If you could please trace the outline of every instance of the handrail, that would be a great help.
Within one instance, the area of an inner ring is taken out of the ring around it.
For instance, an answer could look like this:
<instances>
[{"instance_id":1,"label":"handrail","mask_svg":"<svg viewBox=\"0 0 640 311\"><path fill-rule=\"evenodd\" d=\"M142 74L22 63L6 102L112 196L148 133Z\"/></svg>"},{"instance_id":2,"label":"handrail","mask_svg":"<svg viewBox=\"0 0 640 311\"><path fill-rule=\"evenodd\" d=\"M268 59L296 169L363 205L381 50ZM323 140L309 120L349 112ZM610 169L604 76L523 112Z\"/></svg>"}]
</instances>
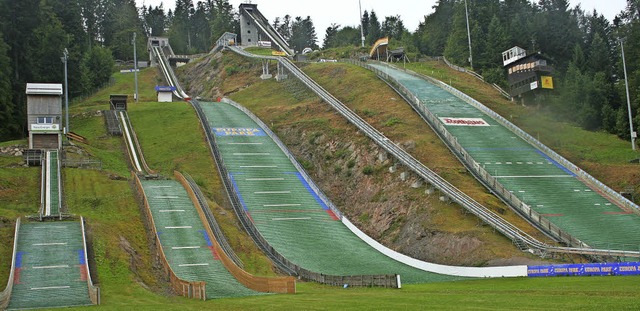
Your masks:
<instances>
[{"instance_id":1,"label":"handrail","mask_svg":"<svg viewBox=\"0 0 640 311\"><path fill-rule=\"evenodd\" d=\"M80 220L82 233L83 245L84 261L86 268L87 282L89 293L90 298L93 304L100 305L100 288L94 285L92 280L88 258L87 249L87 241L85 231L84 219L81 215Z\"/></svg>"},{"instance_id":2,"label":"handrail","mask_svg":"<svg viewBox=\"0 0 640 311\"><path fill-rule=\"evenodd\" d=\"M201 221L212 241L213 246L216 252L219 256L224 266L237 280L248 288L259 292L282 293L295 293L296 289L295 284L295 278L290 276L286 277L261 277L252 275L241 268L232 260L222 248L219 243L218 236L214 234L210 226L207 225L209 222L206 215L193 187L187 179L179 171L174 171L174 177L180 182L187 192L193 204L197 211Z\"/></svg>"},{"instance_id":3,"label":"handrail","mask_svg":"<svg viewBox=\"0 0 640 311\"><path fill-rule=\"evenodd\" d=\"M11 268L8 280L7 285L4 290L0 294L0 310L6 309L9 303L11 295L14 282L14 277L16 261L18 240L19 236L19 231L21 222L21 218L17 218L15 228L14 241L12 261Z\"/></svg>"},{"instance_id":4,"label":"handrail","mask_svg":"<svg viewBox=\"0 0 640 311\"><path fill-rule=\"evenodd\" d=\"M140 180L136 174L132 174L135 181L136 189L142 197L144 206L145 215L149 222L153 234L155 238L156 251L162 265L165 273L172 287L179 295L190 298L206 300L206 283L199 281L186 281L177 276L169 264L157 232L155 224L148 201Z\"/></svg>"}]
</instances>

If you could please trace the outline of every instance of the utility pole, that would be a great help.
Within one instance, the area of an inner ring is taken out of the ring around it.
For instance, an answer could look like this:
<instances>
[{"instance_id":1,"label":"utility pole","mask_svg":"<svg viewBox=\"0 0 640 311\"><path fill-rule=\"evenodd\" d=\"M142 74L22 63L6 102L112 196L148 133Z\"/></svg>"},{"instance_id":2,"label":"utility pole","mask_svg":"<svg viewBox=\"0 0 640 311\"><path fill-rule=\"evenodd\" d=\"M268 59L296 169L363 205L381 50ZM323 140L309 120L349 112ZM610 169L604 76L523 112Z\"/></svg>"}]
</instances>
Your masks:
<instances>
[{"instance_id":1,"label":"utility pole","mask_svg":"<svg viewBox=\"0 0 640 311\"><path fill-rule=\"evenodd\" d=\"M69 123L69 118L68 97L68 73L67 69L68 57L68 51L66 47L63 52L63 56L61 59L64 64L64 80L65 102L65 125L66 123L64 134L65 132L65 134L70 132Z\"/></svg>"},{"instance_id":2,"label":"utility pole","mask_svg":"<svg viewBox=\"0 0 640 311\"><path fill-rule=\"evenodd\" d=\"M468 11L467 0L465 0L465 10L466 16L467 32L468 36L469 54L469 62L472 69L473 71L473 63L472 50L470 33L469 16Z\"/></svg>"},{"instance_id":3,"label":"utility pole","mask_svg":"<svg viewBox=\"0 0 640 311\"><path fill-rule=\"evenodd\" d=\"M365 45L365 41L363 20L361 6L361 0L359 0L359 13L361 25L361 47L365 48L364 47Z\"/></svg>"},{"instance_id":4,"label":"utility pole","mask_svg":"<svg viewBox=\"0 0 640 311\"><path fill-rule=\"evenodd\" d=\"M134 98L135 102L138 102L138 87L137 70L138 72L137 66L137 62L136 43L136 32L134 32L132 41L134 53L134 69L135 91Z\"/></svg>"},{"instance_id":5,"label":"utility pole","mask_svg":"<svg viewBox=\"0 0 640 311\"><path fill-rule=\"evenodd\" d=\"M634 132L633 125L633 120L630 101L629 88L627 76L626 64L624 51L623 40L620 40L622 59L623 63L623 67L625 79L626 93L628 109L629 122L631 138L632 150L636 151L635 140L637 134Z\"/></svg>"}]
</instances>

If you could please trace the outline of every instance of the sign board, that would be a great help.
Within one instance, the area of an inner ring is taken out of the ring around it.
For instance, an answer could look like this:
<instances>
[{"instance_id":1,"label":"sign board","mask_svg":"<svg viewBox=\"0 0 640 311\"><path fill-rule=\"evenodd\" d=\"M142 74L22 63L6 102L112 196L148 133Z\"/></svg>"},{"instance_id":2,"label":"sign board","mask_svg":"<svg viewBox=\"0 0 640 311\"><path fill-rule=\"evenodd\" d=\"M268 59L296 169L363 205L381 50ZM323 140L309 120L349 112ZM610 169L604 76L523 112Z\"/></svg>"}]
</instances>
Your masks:
<instances>
[{"instance_id":1,"label":"sign board","mask_svg":"<svg viewBox=\"0 0 640 311\"><path fill-rule=\"evenodd\" d=\"M158 92L172 92L176 90L176 87L174 86L156 86L155 89Z\"/></svg>"},{"instance_id":2,"label":"sign board","mask_svg":"<svg viewBox=\"0 0 640 311\"><path fill-rule=\"evenodd\" d=\"M213 128L214 132L215 132L216 136L266 136L266 134L261 129L255 128Z\"/></svg>"},{"instance_id":3,"label":"sign board","mask_svg":"<svg viewBox=\"0 0 640 311\"><path fill-rule=\"evenodd\" d=\"M459 118L443 117L439 117L439 118L445 125L454 126L490 126L490 124L489 124L481 118Z\"/></svg>"},{"instance_id":4,"label":"sign board","mask_svg":"<svg viewBox=\"0 0 640 311\"><path fill-rule=\"evenodd\" d=\"M138 72L141 70L137 69L138 70L134 69L126 69L124 70L120 70L120 73L131 73L136 71Z\"/></svg>"},{"instance_id":5,"label":"sign board","mask_svg":"<svg viewBox=\"0 0 640 311\"><path fill-rule=\"evenodd\" d=\"M530 84L530 89L533 90L538 88L538 81L535 81Z\"/></svg>"},{"instance_id":6,"label":"sign board","mask_svg":"<svg viewBox=\"0 0 640 311\"><path fill-rule=\"evenodd\" d=\"M31 131L59 131L60 129L59 125L57 124L31 124Z\"/></svg>"},{"instance_id":7,"label":"sign board","mask_svg":"<svg viewBox=\"0 0 640 311\"><path fill-rule=\"evenodd\" d=\"M529 277L569 276L589 276L626 275L640 275L640 262L613 262L611 263L595 263L577 264L555 265L533 266L529 266L527 273Z\"/></svg>"},{"instance_id":8,"label":"sign board","mask_svg":"<svg viewBox=\"0 0 640 311\"><path fill-rule=\"evenodd\" d=\"M286 53L282 51L274 51L276 50L272 51L272 55L277 56L286 56Z\"/></svg>"},{"instance_id":9,"label":"sign board","mask_svg":"<svg viewBox=\"0 0 640 311\"><path fill-rule=\"evenodd\" d=\"M554 89L553 80L554 79L550 76L541 76L542 88L545 89Z\"/></svg>"}]
</instances>

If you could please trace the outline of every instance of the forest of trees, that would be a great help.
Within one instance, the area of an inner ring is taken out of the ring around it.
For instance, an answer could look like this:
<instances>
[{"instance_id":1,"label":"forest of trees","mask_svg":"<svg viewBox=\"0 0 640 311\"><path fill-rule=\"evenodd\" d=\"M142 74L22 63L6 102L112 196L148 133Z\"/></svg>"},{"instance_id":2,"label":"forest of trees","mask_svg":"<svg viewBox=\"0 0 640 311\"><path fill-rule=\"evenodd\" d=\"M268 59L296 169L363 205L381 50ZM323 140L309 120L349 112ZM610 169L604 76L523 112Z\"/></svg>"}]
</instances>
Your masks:
<instances>
[{"instance_id":1,"label":"forest of trees","mask_svg":"<svg viewBox=\"0 0 640 311\"><path fill-rule=\"evenodd\" d=\"M227 0L216 0L198 1L195 7L192 0L177 0L175 9L166 11L162 6L137 8L134 0L0 0L0 141L24 137L26 133L26 102L25 87L27 82L48 83L63 83L64 66L61 60L65 47L69 51L68 62L68 78L70 99L90 93L108 82L115 69L116 61L133 61L133 32L137 33L135 42L139 61L148 59L146 44L149 35L168 36L175 52L188 54L208 51L213 41L226 31L234 31L238 26L234 10Z\"/></svg>"},{"instance_id":2,"label":"forest of trees","mask_svg":"<svg viewBox=\"0 0 640 311\"><path fill-rule=\"evenodd\" d=\"M638 111L640 100L640 0L627 0L627 8L610 21L596 11L586 12L579 7L570 8L568 0L467 0L472 44L473 70L480 73L490 82L506 85L506 73L502 65L501 52L518 45L531 53L539 52L551 59L555 70L555 89L537 104L562 120L569 120L586 129L593 130L604 130L628 140L630 136L620 44L620 40L624 41L635 129L640 125L640 115ZM454 64L470 67L464 0L440 0L433 6L434 12L426 16L414 32L407 30L399 16L390 16L380 19L374 11L364 12L362 22L367 45L371 46L378 38L387 36L391 38L391 48L403 46L412 58L423 56L444 56ZM333 23L326 31L322 47L360 46L360 27L341 27Z\"/></svg>"},{"instance_id":3,"label":"forest of trees","mask_svg":"<svg viewBox=\"0 0 640 311\"><path fill-rule=\"evenodd\" d=\"M209 50L213 41L226 31L239 33L239 24L236 10L225 0L177 0L175 8L151 7L136 8L135 0L0 0L0 141L23 137L26 133L26 100L24 92L26 82L59 83L63 81L62 53L66 47L69 52L69 93L72 98L89 93L109 81L116 61L131 61L133 57L132 33L137 32L136 46L140 60L147 59L146 40L151 35L168 37L175 52L179 54L203 53ZM610 21L596 11L586 12L578 7L572 8L567 0L467 0L472 42L473 68L491 82L506 85L505 71L502 65L501 52L517 45L531 53L539 52L551 59L555 70L555 89L536 105L562 119L569 120L588 130L606 130L628 140L630 134L622 67L620 41L624 41L635 128L640 124L640 0L627 0L627 8ZM383 36L391 37L391 48L403 46L412 59L424 56L445 56L454 64L470 67L464 0L439 0L414 31L408 30L400 16L378 16L379 11L365 11L361 19L367 47ZM274 20L273 25L296 51L301 51L307 47L317 49L317 35L310 15L305 18L286 16ZM333 24L327 28L322 41L323 48L360 46L360 26L343 26Z\"/></svg>"}]
</instances>

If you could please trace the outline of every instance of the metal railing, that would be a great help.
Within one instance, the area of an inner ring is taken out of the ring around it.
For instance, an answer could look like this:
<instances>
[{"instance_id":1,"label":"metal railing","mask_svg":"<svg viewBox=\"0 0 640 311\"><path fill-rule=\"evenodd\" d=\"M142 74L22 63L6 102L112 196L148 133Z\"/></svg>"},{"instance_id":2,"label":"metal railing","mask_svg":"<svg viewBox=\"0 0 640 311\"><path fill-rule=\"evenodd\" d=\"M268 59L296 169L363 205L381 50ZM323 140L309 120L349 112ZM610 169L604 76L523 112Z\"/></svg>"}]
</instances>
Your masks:
<instances>
[{"instance_id":1,"label":"metal railing","mask_svg":"<svg viewBox=\"0 0 640 311\"><path fill-rule=\"evenodd\" d=\"M9 303L11 295L14 282L15 267L16 263L17 249L21 219L17 217L14 238L13 253L12 260L9 277L7 282L7 286L5 288L0 294L0 310L6 309Z\"/></svg>"}]
</instances>

